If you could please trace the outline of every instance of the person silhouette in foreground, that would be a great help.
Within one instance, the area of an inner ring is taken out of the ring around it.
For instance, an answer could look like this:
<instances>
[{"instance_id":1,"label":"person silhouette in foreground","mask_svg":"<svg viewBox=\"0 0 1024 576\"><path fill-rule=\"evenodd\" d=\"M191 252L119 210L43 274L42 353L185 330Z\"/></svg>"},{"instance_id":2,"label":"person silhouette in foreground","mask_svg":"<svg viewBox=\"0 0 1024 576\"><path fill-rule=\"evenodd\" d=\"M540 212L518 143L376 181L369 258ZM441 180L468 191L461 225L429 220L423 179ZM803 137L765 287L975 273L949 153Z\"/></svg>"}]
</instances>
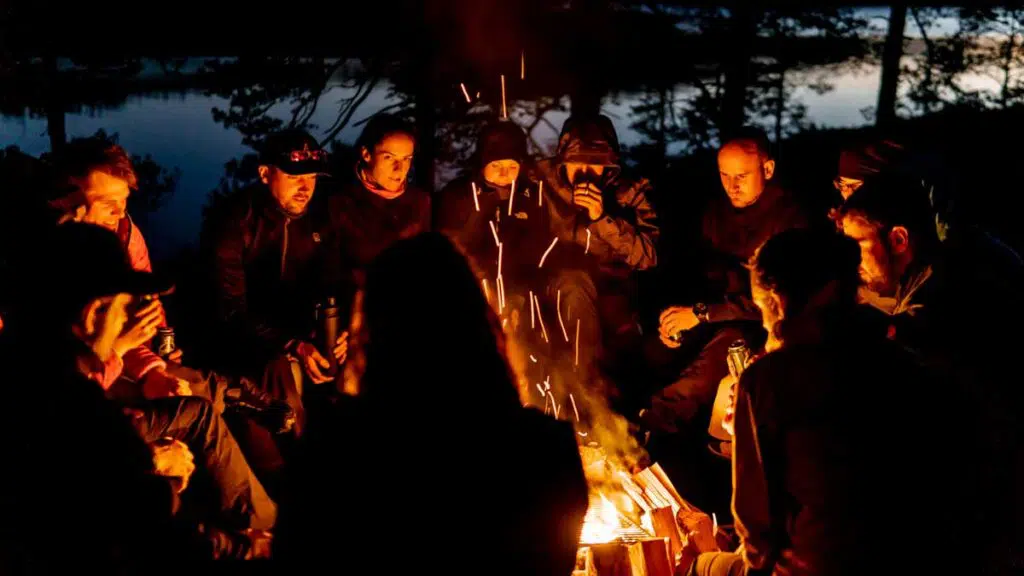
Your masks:
<instances>
[{"instance_id":1,"label":"person silhouette in foreground","mask_svg":"<svg viewBox=\"0 0 1024 576\"><path fill-rule=\"evenodd\" d=\"M733 470L733 512L743 551L735 555L699 554L689 574L771 573L792 575L955 572L961 548L953 544L963 527L963 505L944 507L937 500L948 498L958 502L957 470L948 466L959 458L950 437L949 390L928 374L909 351L887 337L885 317L872 308L858 304L860 252L856 242L825 229L790 229L768 239L750 260L752 293L768 336L765 354L741 374L735 401ZM681 515L680 522L697 552L710 553L718 548L708 533L711 522ZM905 431L907 443L893 442L894 428ZM942 553L919 553L927 547Z\"/></svg>"},{"instance_id":2,"label":"person silhouette in foreground","mask_svg":"<svg viewBox=\"0 0 1024 576\"><path fill-rule=\"evenodd\" d=\"M5 473L0 481L0 503L6 520L0 534L0 574L66 574L78 571L106 574L174 574L201 557L197 542L172 515L174 499L168 477L177 476L182 466L191 467L191 454L185 460L149 447L117 404L106 398L97 376L115 355L116 341L122 335L133 295L151 294L165 289L150 273L131 270L122 255L115 235L90 224L67 224L57 232L42 230L31 248L31 256L40 266L27 282L3 335L0 362L6 370L5 399L11 409L0 425L5 440ZM48 361L41 369L27 367L44 350ZM98 262L104 256L119 266L104 269ZM81 273L72 263L87 262L91 273Z\"/></svg>"},{"instance_id":3,"label":"person silhouette in foreground","mask_svg":"<svg viewBox=\"0 0 1024 576\"><path fill-rule=\"evenodd\" d=\"M305 456L300 462L292 500L282 504L278 560L337 566L340 558L355 558L402 526L401 554L376 557L375 574L394 574L436 566L446 574L570 574L587 503L587 488L573 428L521 405L515 377L506 358L505 338L464 255L441 233L427 233L397 243L382 253L367 269L365 288L357 298L352 329L353 356L350 375L357 383L357 395L335 406L341 414L310 424Z\"/></svg>"}]
</instances>

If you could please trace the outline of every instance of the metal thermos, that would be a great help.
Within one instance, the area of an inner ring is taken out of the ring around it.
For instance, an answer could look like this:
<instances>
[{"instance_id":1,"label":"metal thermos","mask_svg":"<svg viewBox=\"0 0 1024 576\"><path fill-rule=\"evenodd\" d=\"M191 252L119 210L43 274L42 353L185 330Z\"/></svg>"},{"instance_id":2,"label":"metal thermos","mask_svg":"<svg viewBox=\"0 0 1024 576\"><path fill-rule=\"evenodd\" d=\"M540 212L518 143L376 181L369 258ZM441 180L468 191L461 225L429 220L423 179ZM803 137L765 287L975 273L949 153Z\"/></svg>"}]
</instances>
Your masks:
<instances>
[{"instance_id":1,"label":"metal thermos","mask_svg":"<svg viewBox=\"0 0 1024 576\"><path fill-rule=\"evenodd\" d=\"M155 346L157 355L165 359L172 353L174 352L176 348L174 331L173 328L167 327L162 327L157 329L156 340L156 344Z\"/></svg>"},{"instance_id":2,"label":"metal thermos","mask_svg":"<svg viewBox=\"0 0 1024 576\"><path fill-rule=\"evenodd\" d=\"M738 381L751 355L750 350L744 339L737 339L729 346L727 354L727 362L730 374Z\"/></svg>"},{"instance_id":3,"label":"metal thermos","mask_svg":"<svg viewBox=\"0 0 1024 576\"><path fill-rule=\"evenodd\" d=\"M341 325L340 310L335 297L329 297L319 311L320 315L320 321L322 352L330 364L329 373L333 375L337 368L337 362L333 353L337 340L341 333Z\"/></svg>"}]
</instances>

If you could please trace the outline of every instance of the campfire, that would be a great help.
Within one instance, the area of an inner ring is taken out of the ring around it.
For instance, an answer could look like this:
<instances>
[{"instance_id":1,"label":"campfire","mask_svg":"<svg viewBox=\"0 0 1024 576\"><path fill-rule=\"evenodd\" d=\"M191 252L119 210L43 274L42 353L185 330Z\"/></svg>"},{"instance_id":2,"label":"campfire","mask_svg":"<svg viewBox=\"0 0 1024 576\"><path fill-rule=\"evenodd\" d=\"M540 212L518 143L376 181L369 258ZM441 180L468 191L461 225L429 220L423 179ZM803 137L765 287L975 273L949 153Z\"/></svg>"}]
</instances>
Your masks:
<instances>
[{"instance_id":1,"label":"campfire","mask_svg":"<svg viewBox=\"0 0 1024 576\"><path fill-rule=\"evenodd\" d=\"M676 514L680 509L691 508L678 494L659 465L655 464L634 474L605 455L601 448L594 446L582 446L581 450L591 491L589 507L583 525L574 576L671 576L675 563L674 559L683 545L675 521Z\"/></svg>"}]
</instances>

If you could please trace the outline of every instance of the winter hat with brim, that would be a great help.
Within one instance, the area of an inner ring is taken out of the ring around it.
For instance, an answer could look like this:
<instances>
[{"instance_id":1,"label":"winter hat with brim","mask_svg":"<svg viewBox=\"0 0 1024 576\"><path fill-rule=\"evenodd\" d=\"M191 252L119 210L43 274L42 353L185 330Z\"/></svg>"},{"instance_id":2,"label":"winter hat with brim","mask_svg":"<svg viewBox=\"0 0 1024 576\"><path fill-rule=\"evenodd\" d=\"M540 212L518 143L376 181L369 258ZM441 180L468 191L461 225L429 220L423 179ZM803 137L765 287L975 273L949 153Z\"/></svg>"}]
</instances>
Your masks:
<instances>
[{"instance_id":1,"label":"winter hat with brim","mask_svg":"<svg viewBox=\"0 0 1024 576\"><path fill-rule=\"evenodd\" d=\"M486 127L480 134L477 150L481 168L491 162L503 160L513 160L522 165L527 157L527 146L525 133L518 126L509 121L500 121Z\"/></svg>"},{"instance_id":2,"label":"winter hat with brim","mask_svg":"<svg viewBox=\"0 0 1024 576\"><path fill-rule=\"evenodd\" d=\"M559 164L580 163L603 166L618 169L620 152L618 138L609 117L602 115L594 116L571 116L564 124L559 138L557 155Z\"/></svg>"}]
</instances>

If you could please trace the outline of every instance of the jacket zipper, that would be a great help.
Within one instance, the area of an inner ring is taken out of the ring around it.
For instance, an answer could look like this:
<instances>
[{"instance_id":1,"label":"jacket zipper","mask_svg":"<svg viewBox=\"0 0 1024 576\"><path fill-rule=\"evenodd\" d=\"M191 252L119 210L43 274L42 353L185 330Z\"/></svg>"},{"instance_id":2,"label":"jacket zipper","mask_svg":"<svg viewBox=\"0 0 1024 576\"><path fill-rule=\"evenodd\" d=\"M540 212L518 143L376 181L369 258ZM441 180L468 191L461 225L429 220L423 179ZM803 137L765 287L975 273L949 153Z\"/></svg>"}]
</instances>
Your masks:
<instances>
[{"instance_id":1,"label":"jacket zipper","mask_svg":"<svg viewBox=\"0 0 1024 576\"><path fill-rule=\"evenodd\" d=\"M286 268L286 259L288 250L289 234L288 229L291 219L286 217L284 223L284 228L282 240L282 247L280 263L280 277L284 280Z\"/></svg>"}]
</instances>

